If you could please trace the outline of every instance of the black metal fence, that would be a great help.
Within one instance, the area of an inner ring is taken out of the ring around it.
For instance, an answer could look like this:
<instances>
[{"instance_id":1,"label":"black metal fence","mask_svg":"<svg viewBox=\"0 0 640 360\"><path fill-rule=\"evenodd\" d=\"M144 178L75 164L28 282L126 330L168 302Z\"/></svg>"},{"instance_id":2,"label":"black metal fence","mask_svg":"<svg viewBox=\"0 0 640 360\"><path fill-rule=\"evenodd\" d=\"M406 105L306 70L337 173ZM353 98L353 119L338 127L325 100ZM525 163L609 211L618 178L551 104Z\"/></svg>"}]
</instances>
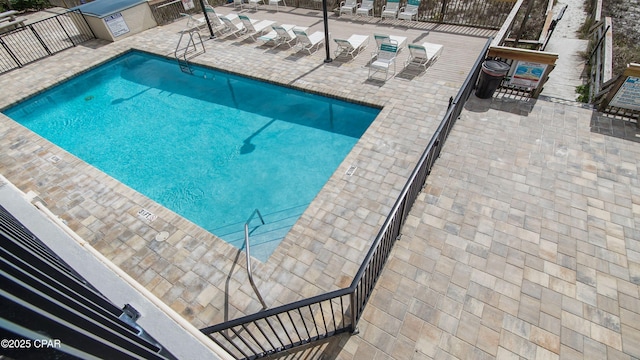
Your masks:
<instances>
[{"instance_id":1,"label":"black metal fence","mask_svg":"<svg viewBox=\"0 0 640 360\"><path fill-rule=\"evenodd\" d=\"M454 24L496 29L500 28L513 6L514 1L497 1L475 0L422 0L418 12L418 19L425 21L449 24Z\"/></svg>"},{"instance_id":2,"label":"black metal fence","mask_svg":"<svg viewBox=\"0 0 640 360\"><path fill-rule=\"evenodd\" d=\"M22 26L10 31L0 34L0 74L23 66L95 38L94 34L79 10L75 10Z\"/></svg>"},{"instance_id":3,"label":"black metal fence","mask_svg":"<svg viewBox=\"0 0 640 360\"><path fill-rule=\"evenodd\" d=\"M422 0L419 7L417 17L418 21L470 26L482 28L497 29L501 27L516 1L505 0L495 0L491 1L483 0ZM182 17L181 13L193 14L202 13L202 9L199 0L194 1L195 8L185 10L180 0L161 0L148 3L158 25L164 25L172 22ZM318 10L321 6L321 0L288 0L287 5L292 7ZM383 7L387 0L374 0L373 16L380 16ZM327 0L328 9L338 8L341 0ZM213 6L217 6L227 3L223 0L212 0L207 2ZM401 0L401 6L406 5L406 0Z\"/></svg>"},{"instance_id":4,"label":"black metal fence","mask_svg":"<svg viewBox=\"0 0 640 360\"><path fill-rule=\"evenodd\" d=\"M445 141L477 82L482 64L492 39L488 39L473 67L455 98L451 98L448 110L408 180L349 287L278 307L202 329L203 333L209 336L219 345L237 359L255 359L280 352L349 331L354 332L394 245L401 234L401 229L412 206L423 187Z\"/></svg>"}]
</instances>

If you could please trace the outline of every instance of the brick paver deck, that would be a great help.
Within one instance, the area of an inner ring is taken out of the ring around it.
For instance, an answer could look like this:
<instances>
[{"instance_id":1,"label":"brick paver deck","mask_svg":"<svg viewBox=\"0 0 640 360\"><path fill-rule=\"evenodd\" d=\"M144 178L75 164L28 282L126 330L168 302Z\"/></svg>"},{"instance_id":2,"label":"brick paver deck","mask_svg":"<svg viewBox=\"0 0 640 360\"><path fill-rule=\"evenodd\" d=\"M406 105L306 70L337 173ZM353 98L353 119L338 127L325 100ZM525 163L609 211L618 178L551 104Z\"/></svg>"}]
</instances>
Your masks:
<instances>
[{"instance_id":1,"label":"brick paver deck","mask_svg":"<svg viewBox=\"0 0 640 360\"><path fill-rule=\"evenodd\" d=\"M491 31L451 26L436 27L431 24L391 21L338 19L331 17L331 37L347 37L354 33L368 35L383 33L406 36L409 43L427 41L445 45L440 59L422 73L401 71L409 52L403 49L398 60L398 76L385 82L367 80L368 64L374 41L354 60L337 60L324 65L324 48L310 56L284 47L275 49L241 38L232 37L205 41L206 53L196 58L195 62L269 81L382 107L380 114L268 261L253 264L258 286L271 307L348 285L395 199L446 109L449 97L455 95ZM0 114L0 172L24 192L34 191L82 237L197 327L204 327L259 310L260 305L247 280L243 255L235 248L71 155ZM132 48L172 56L186 19L170 25L158 27L113 43L93 41L1 76L0 109ZM282 8L280 12L243 10L250 17L309 27L310 32L322 30L321 14L314 10ZM150 223L136 216L141 208L159 216ZM357 166L355 173L348 177L345 172L352 165ZM156 238L161 231L170 233L168 239ZM228 6L217 8L223 14L234 10ZM54 163L49 160L54 154L62 160Z\"/></svg>"},{"instance_id":2,"label":"brick paver deck","mask_svg":"<svg viewBox=\"0 0 640 360\"><path fill-rule=\"evenodd\" d=\"M637 216L640 211L638 144L590 132L591 110L541 101L478 100L473 98L455 126L412 212L359 325L359 333L302 352L309 358L365 359L492 358L627 358L640 358L640 249ZM406 73L384 83L366 81L368 50L353 61L323 64L323 49L311 56L298 55L287 49L272 50L244 40L206 41L207 52L196 61L227 70L384 107L383 111L269 260L255 267L260 286L272 306L348 285L370 243L445 110L449 96L454 96L488 34L457 27L408 28L397 22L331 20L332 37L379 32L407 36L409 42L429 41L445 45L442 58L417 78ZM107 256L198 327L259 310L236 249L0 115L0 172L24 191L35 190L70 226ZM173 24L111 44L95 41L0 77L1 89L16 89L0 98L0 108L128 49L136 48L160 54L172 54L181 24ZM247 12L252 16L321 29L318 11ZM143 207L160 216L150 224L135 215ZM165 241L154 240L161 230L172 235ZM350 165L358 167L353 177L344 175ZM56 154L63 159L54 164L47 159Z\"/></svg>"}]
</instances>

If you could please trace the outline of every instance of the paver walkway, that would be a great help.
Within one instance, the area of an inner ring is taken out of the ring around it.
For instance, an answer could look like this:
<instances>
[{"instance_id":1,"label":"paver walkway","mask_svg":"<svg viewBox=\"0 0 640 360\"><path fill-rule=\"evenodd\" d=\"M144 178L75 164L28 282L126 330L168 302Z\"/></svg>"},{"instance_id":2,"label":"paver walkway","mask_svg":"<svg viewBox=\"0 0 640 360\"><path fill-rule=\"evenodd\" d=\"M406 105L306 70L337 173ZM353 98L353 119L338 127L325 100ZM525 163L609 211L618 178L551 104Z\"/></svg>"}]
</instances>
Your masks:
<instances>
[{"instance_id":1,"label":"paver walkway","mask_svg":"<svg viewBox=\"0 0 640 360\"><path fill-rule=\"evenodd\" d=\"M397 244L363 316L358 335L343 339L339 346L326 352L338 359L489 359L638 359L640 355L640 186L638 180L640 144L591 132L589 126L592 114L589 109L543 101L480 100L472 96L461 118L454 127L420 197L412 209L400 240Z\"/></svg>"},{"instance_id":2,"label":"paver walkway","mask_svg":"<svg viewBox=\"0 0 640 360\"><path fill-rule=\"evenodd\" d=\"M578 96L576 92L576 87L582 85L585 81L586 62L583 53L587 51L589 40L580 39L578 32L583 23L586 21L587 15L584 9L584 0L558 0L553 9L556 15L566 4L567 8L562 18L558 23L547 45L545 51L560 54L555 67L541 94L548 97L566 100L576 100Z\"/></svg>"}]
</instances>

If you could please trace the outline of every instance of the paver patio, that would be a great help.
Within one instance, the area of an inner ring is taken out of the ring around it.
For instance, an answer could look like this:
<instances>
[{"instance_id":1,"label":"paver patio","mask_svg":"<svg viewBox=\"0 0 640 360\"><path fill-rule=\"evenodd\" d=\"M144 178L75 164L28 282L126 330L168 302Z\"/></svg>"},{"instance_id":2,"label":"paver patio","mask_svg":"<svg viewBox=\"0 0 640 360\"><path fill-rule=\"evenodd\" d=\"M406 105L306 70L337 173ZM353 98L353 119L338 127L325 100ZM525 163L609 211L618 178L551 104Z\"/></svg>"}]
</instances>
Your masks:
<instances>
[{"instance_id":1,"label":"paver patio","mask_svg":"<svg viewBox=\"0 0 640 360\"><path fill-rule=\"evenodd\" d=\"M638 143L591 132L592 111L580 107L543 101L481 100L472 98L453 130L411 214L360 323L358 333L293 355L335 359L520 358L612 358L631 359L640 357L640 248L637 216L640 211L640 188L638 182ZM287 49L272 50L238 39L206 41L207 53L197 58L196 62L259 78L383 107L380 115L269 260L254 267L262 290L270 307L348 285L396 197L446 109L449 96L454 96L488 35L457 27L405 28L400 22L368 23L346 20L331 20L332 36L383 31L408 37L409 42L429 41L445 45L442 57L421 76L398 76L384 83L366 81L369 49L353 61L323 64L323 49L312 55L298 55ZM0 115L0 172L24 191L35 190L76 232L199 328L260 309L249 285L239 251ZM132 47L160 54L172 54L182 23L157 28L110 45L97 40L0 77L0 87L17 89L0 100L0 108ZM249 12L254 17L311 26L311 31L321 30L317 11L310 16L307 11ZM160 217L150 224L135 216L139 208L150 209ZM154 240L161 230L172 234L166 241ZM353 177L344 174L351 164L358 167ZM57 154L63 160L53 164L47 158Z\"/></svg>"}]
</instances>

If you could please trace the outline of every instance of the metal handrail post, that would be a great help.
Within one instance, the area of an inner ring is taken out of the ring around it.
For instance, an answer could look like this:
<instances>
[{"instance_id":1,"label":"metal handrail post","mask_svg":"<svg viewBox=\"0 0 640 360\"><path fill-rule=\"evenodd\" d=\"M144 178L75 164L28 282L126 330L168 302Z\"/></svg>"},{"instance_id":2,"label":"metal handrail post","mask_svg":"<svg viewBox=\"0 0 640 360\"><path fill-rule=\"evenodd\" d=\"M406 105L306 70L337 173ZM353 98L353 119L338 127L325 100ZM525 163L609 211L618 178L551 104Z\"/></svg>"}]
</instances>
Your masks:
<instances>
[{"instance_id":1,"label":"metal handrail post","mask_svg":"<svg viewBox=\"0 0 640 360\"><path fill-rule=\"evenodd\" d=\"M252 214L247 221L244 226L245 240L245 245L246 263L249 281L261 304L264 310L269 309L260 293L254 281L252 273L251 260L250 251L249 232L248 227L249 223L255 214L257 213L262 223L265 224L264 219L257 208Z\"/></svg>"},{"instance_id":2,"label":"metal handrail post","mask_svg":"<svg viewBox=\"0 0 640 360\"><path fill-rule=\"evenodd\" d=\"M357 334L357 325L356 312L357 310L356 299L357 285L349 295L350 297L351 324L351 333L353 334Z\"/></svg>"}]
</instances>

